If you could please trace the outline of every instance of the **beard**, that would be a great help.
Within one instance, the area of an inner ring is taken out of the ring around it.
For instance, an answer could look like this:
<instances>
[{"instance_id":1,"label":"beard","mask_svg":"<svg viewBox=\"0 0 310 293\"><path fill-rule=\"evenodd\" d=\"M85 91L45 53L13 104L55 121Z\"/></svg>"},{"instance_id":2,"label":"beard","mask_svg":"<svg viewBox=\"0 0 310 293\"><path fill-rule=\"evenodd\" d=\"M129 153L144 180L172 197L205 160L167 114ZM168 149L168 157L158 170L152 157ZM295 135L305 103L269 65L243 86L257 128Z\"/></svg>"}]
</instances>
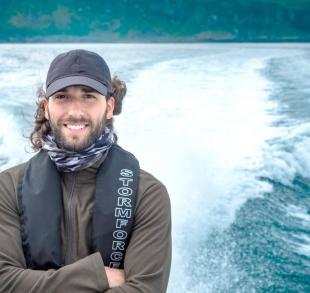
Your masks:
<instances>
[{"instance_id":1,"label":"beard","mask_svg":"<svg viewBox=\"0 0 310 293\"><path fill-rule=\"evenodd\" d=\"M94 122L91 120L84 117L77 118L72 116L70 116L65 119L61 119L57 122L53 121L51 117L50 112L49 114L50 120L49 120L52 133L54 134L56 144L61 148L65 149L69 151L79 152L84 150L96 142L96 141L103 133L106 126L107 117L106 119L107 110L100 121ZM84 139L79 136L73 136L73 139L68 139L62 129L64 127L64 124L87 124L88 132L84 135Z\"/></svg>"}]
</instances>

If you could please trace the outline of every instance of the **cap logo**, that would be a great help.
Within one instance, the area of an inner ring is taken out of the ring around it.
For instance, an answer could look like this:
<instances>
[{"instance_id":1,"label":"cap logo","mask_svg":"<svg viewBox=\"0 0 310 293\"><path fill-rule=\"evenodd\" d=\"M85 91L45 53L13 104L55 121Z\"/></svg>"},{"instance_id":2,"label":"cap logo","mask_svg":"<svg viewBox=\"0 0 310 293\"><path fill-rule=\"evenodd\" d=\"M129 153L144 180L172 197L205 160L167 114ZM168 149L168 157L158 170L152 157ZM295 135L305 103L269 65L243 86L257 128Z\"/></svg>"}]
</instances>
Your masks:
<instances>
[{"instance_id":1,"label":"cap logo","mask_svg":"<svg viewBox=\"0 0 310 293\"><path fill-rule=\"evenodd\" d=\"M75 63L80 65L80 60L79 56L76 56L75 61Z\"/></svg>"}]
</instances>

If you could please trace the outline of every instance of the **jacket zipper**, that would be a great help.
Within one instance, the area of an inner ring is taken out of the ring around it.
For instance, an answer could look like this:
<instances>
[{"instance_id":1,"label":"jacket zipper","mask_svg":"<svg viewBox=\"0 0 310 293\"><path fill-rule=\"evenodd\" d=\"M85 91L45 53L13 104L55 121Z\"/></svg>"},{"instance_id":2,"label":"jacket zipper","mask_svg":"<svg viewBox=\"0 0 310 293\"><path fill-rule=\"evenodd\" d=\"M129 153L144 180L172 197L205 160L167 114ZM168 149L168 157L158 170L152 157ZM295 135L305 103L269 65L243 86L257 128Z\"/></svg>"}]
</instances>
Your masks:
<instances>
[{"instance_id":1,"label":"jacket zipper","mask_svg":"<svg viewBox=\"0 0 310 293\"><path fill-rule=\"evenodd\" d=\"M72 182L71 189L69 195L67 199L66 224L66 237L65 262L67 264L69 264L73 262L73 253L75 253L76 244L75 233L76 224L75 213L75 206L76 198L74 195L77 174L73 173L72 178Z\"/></svg>"}]
</instances>

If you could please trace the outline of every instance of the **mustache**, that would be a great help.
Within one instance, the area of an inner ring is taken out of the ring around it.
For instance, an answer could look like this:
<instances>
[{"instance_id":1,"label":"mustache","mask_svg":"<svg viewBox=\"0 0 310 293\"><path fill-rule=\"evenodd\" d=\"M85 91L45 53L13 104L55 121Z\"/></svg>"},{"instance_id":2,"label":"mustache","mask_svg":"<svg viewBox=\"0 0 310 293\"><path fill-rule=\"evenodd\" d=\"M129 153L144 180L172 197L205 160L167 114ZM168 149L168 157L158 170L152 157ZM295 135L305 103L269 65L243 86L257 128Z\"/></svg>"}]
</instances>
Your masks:
<instances>
[{"instance_id":1,"label":"mustache","mask_svg":"<svg viewBox=\"0 0 310 293\"><path fill-rule=\"evenodd\" d=\"M78 117L71 116L61 119L60 120L58 124L71 124L69 123L76 124L81 123L85 124L89 124L89 125L91 124L91 120L90 120L85 117Z\"/></svg>"}]
</instances>

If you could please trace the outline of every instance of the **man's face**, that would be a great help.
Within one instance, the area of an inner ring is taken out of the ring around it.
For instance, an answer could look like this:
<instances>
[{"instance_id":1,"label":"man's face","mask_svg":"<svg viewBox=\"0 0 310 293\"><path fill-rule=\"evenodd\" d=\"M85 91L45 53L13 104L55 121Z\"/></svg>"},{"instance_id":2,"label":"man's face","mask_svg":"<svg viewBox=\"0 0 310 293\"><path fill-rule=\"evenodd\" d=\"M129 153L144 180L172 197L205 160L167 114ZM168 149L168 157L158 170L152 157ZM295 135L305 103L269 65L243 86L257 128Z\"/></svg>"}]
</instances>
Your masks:
<instances>
[{"instance_id":1,"label":"man's face","mask_svg":"<svg viewBox=\"0 0 310 293\"><path fill-rule=\"evenodd\" d=\"M112 96L107 102L105 97L91 88L83 86L70 86L56 93L47 100L45 104L45 118L49 120L52 131L55 136L58 145L68 150L75 151L81 151L91 145L102 133L105 127L105 120L112 118L114 106L114 99Z\"/></svg>"}]
</instances>

